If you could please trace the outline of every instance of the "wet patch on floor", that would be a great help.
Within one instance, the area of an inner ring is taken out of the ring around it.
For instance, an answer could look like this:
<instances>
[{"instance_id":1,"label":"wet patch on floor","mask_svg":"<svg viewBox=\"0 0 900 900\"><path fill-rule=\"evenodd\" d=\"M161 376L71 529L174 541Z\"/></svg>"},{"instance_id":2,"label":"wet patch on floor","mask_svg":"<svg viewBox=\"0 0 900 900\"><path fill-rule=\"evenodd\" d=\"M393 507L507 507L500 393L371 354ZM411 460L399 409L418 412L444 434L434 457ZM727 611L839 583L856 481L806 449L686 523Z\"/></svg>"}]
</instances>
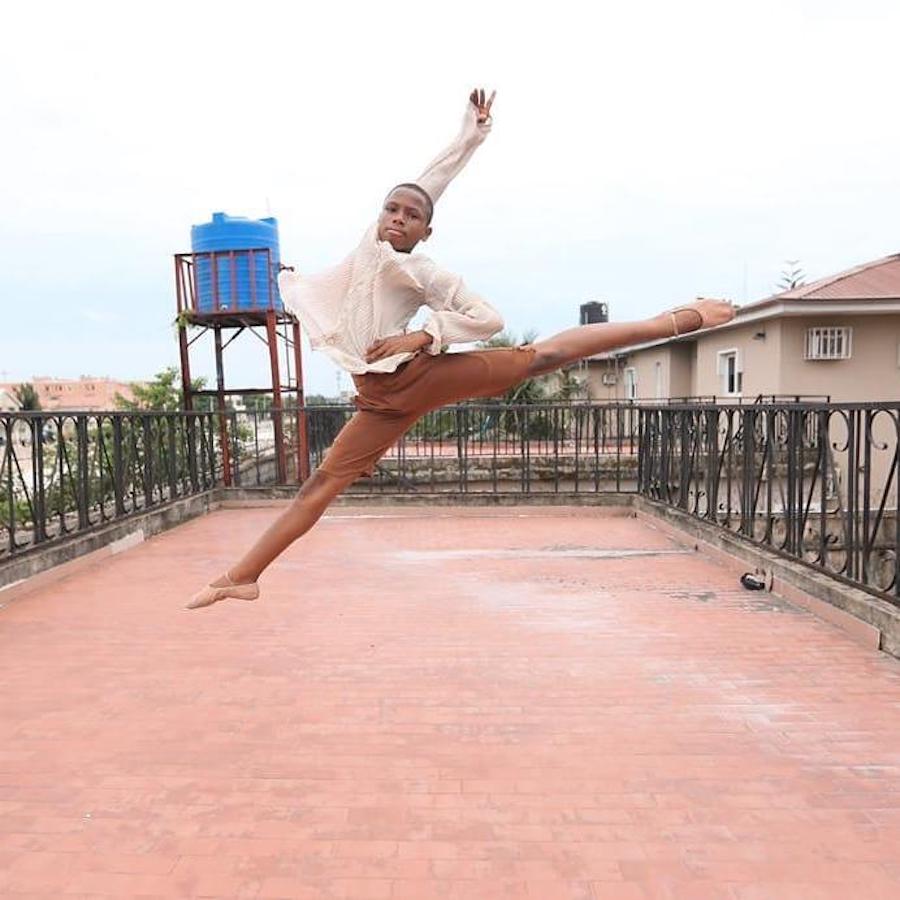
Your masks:
<instances>
[{"instance_id":1,"label":"wet patch on floor","mask_svg":"<svg viewBox=\"0 0 900 900\"><path fill-rule=\"evenodd\" d=\"M687 550L637 549L612 549L582 548L575 549L537 548L517 548L515 549L472 549L415 551L411 550L397 551L392 555L397 559L409 562L431 562L443 560L496 559L616 559L638 557L681 556L693 553Z\"/></svg>"}]
</instances>

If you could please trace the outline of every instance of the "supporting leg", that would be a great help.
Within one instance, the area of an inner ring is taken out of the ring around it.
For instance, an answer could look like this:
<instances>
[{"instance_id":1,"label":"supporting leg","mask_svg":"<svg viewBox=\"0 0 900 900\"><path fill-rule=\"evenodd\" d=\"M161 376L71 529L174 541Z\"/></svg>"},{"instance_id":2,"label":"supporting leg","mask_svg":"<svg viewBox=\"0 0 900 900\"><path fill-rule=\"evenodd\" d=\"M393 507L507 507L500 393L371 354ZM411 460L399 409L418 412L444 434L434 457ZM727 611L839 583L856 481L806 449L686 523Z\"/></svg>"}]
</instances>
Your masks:
<instances>
[{"instance_id":1,"label":"supporting leg","mask_svg":"<svg viewBox=\"0 0 900 900\"><path fill-rule=\"evenodd\" d=\"M264 569L292 543L312 528L330 504L356 477L340 478L326 474L318 470L305 481L300 490L289 506L268 528L238 562L229 567L228 572L233 582L241 584L256 581ZM225 586L228 582L224 576L212 582L211 586Z\"/></svg>"},{"instance_id":2,"label":"supporting leg","mask_svg":"<svg viewBox=\"0 0 900 900\"><path fill-rule=\"evenodd\" d=\"M336 436L321 466L306 480L289 506L267 529L242 558L227 569L225 575L210 584L214 587L224 587L230 578L232 582L240 584L256 581L265 568L292 543L312 528L332 501L363 472L371 471L374 464L402 435L415 421L417 414L395 415L358 410Z\"/></svg>"}]
</instances>

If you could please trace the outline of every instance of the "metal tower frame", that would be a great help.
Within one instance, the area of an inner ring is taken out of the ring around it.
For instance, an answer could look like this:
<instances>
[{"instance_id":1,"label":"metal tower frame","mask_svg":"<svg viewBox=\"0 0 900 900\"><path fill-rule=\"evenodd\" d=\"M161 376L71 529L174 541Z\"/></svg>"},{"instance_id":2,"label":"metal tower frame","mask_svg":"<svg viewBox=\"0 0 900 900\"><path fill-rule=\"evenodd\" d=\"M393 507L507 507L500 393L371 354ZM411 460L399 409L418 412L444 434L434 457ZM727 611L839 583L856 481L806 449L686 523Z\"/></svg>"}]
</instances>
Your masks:
<instances>
[{"instance_id":1,"label":"metal tower frame","mask_svg":"<svg viewBox=\"0 0 900 900\"><path fill-rule=\"evenodd\" d=\"M287 483L288 459L284 425L284 411L296 410L296 477L300 483L309 477L308 429L303 388L302 350L300 326L296 317L282 308L276 308L274 277L269 279L267 297L256 296L256 278L250 277L251 302L249 306L237 306L236 259L247 257L249 273L255 272L260 258L264 258L267 272L272 272L271 255L269 249L251 249L174 254L177 307L177 318L184 410L193 410L195 396L211 396L216 398L226 487L233 483L226 399L229 395L271 394L277 484ZM224 350L246 330L267 345L272 387L225 388L224 365ZM212 390L194 390L191 378L190 347L210 330L213 334L216 372L216 388ZM200 311L197 283L198 261L202 259L208 262L212 278L214 309ZM220 285L218 275L220 270L230 274L228 284ZM187 332L189 325L200 326L200 332L189 339ZM233 302L227 305L221 302L223 288ZM284 373L279 362L279 348L284 350ZM230 337L223 341L223 333L232 331Z\"/></svg>"}]
</instances>

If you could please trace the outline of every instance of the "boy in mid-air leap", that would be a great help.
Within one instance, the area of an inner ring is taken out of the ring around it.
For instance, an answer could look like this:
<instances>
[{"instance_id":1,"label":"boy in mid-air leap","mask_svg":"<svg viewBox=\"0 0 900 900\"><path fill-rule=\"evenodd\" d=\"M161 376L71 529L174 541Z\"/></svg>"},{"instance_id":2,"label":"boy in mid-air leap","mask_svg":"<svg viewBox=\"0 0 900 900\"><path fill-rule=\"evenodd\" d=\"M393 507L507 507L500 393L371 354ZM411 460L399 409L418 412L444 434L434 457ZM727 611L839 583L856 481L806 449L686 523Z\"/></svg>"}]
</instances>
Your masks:
<instances>
[{"instance_id":1,"label":"boy in mid-air leap","mask_svg":"<svg viewBox=\"0 0 900 900\"><path fill-rule=\"evenodd\" d=\"M594 324L573 328L527 346L443 354L447 344L488 339L503 328L503 319L491 305L467 287L460 277L438 267L430 258L410 251L430 236L434 204L491 131L494 94L487 100L482 89L471 93L459 135L414 181L396 186L388 193L377 221L369 227L356 249L337 266L316 275L300 275L284 269L278 279L285 308L298 316L314 348L323 351L354 378L357 411L336 438L323 460L291 503L239 560L192 598L187 608L199 608L229 597L252 600L259 596L258 576L288 546L312 527L333 499L360 476L371 473L377 460L427 411L465 399L497 396L529 377L548 373L582 358L625 345L671 336L725 323L735 315L732 305L723 301L701 300L640 322ZM432 312L421 330L406 332L409 322L423 304Z\"/></svg>"}]
</instances>

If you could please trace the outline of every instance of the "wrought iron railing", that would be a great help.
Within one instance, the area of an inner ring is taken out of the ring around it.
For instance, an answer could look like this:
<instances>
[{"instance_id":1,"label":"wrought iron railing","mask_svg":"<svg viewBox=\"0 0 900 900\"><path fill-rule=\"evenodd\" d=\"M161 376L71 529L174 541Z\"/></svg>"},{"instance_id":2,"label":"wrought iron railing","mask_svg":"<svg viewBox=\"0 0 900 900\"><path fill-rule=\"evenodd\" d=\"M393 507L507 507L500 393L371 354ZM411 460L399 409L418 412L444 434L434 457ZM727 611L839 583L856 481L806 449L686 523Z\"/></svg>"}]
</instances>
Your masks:
<instances>
[{"instance_id":1,"label":"wrought iron railing","mask_svg":"<svg viewBox=\"0 0 900 900\"><path fill-rule=\"evenodd\" d=\"M700 403L654 406L625 403L572 402L517 405L484 402L461 404L427 413L380 461L374 477L360 479L349 491L359 494L607 494L639 492L892 601L900 602L898 559L900 536L898 460L900 404L839 404L792 402L735 405ZM278 479L272 413L227 412L225 429L216 413L59 412L0 414L0 564L27 551L220 485L248 487L298 483L296 446L305 421L310 467L314 469L355 407L344 405L284 410L280 433L295 467ZM223 454L223 434L230 452Z\"/></svg>"},{"instance_id":2,"label":"wrought iron railing","mask_svg":"<svg viewBox=\"0 0 900 900\"><path fill-rule=\"evenodd\" d=\"M215 427L215 417L212 413L152 412L22 412L0 414L0 562L24 551L97 528L109 522L209 489L222 481L222 456Z\"/></svg>"},{"instance_id":3,"label":"wrought iron railing","mask_svg":"<svg viewBox=\"0 0 900 900\"><path fill-rule=\"evenodd\" d=\"M900 404L841 404L783 403L754 406L671 406L641 409L639 461L639 491L648 497L673 506L886 599L899 604L898 553L900 546L898 451L900 444Z\"/></svg>"},{"instance_id":4,"label":"wrought iron railing","mask_svg":"<svg viewBox=\"0 0 900 900\"><path fill-rule=\"evenodd\" d=\"M279 479L273 412L226 412L224 429L218 413L53 412L0 414L0 562L29 550L219 485L249 487L299 482L297 445L305 418L311 468L318 465L339 430L356 409L349 405L283 410L280 437L287 446L288 471ZM380 460L374 477L361 479L349 490L356 493L456 493L619 492L636 490L638 413L632 404L555 403L524 405L485 403L449 407L427 414ZM228 441L228 454L223 453L222 440Z\"/></svg>"},{"instance_id":5,"label":"wrought iron railing","mask_svg":"<svg viewBox=\"0 0 900 900\"><path fill-rule=\"evenodd\" d=\"M374 478L362 478L349 489L353 493L440 492L490 492L497 493L635 491L638 412L633 404L579 403L545 403L514 405L495 403L464 403L430 412L415 423L407 434L379 460ZM236 450L238 465L235 483L248 487L271 482L274 436L269 414L233 413L232 431L241 434ZM338 432L356 410L352 405L306 406L310 468L318 466ZM291 445L296 440L297 410L288 410L283 431ZM289 480L296 481L296 472L290 471Z\"/></svg>"}]
</instances>

